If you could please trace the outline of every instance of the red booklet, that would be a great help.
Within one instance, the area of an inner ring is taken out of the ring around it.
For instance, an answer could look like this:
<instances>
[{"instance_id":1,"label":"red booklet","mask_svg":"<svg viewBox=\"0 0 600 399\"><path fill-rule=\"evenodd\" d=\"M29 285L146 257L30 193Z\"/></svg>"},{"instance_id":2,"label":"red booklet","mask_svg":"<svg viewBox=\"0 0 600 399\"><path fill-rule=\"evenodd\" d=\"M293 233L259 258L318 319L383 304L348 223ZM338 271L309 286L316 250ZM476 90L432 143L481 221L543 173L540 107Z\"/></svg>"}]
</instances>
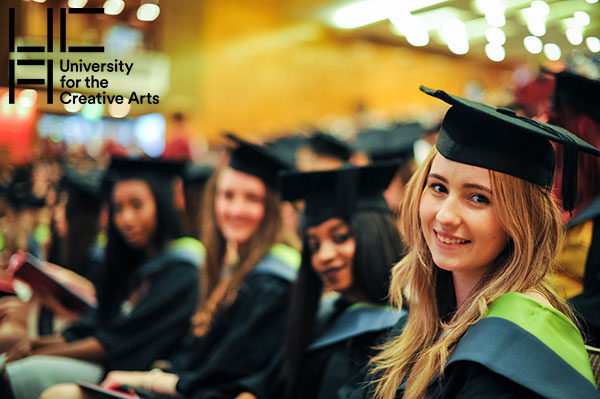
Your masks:
<instances>
[{"instance_id":1,"label":"red booklet","mask_svg":"<svg viewBox=\"0 0 600 399\"><path fill-rule=\"evenodd\" d=\"M29 253L25 253L21 252L14 255L11 259L11 267L13 270L13 278L21 280L28 284L34 292L36 291L48 293L52 295L67 309L77 312L82 312L96 307L95 298L91 296L83 290L72 284L68 285L58 279L54 270L39 259Z\"/></svg>"},{"instance_id":2,"label":"red booklet","mask_svg":"<svg viewBox=\"0 0 600 399\"><path fill-rule=\"evenodd\" d=\"M114 389L105 388L99 385L85 381L81 380L77 384L84 390L88 392L88 393L92 393L92 397L100 399L116 398L117 399L141 399L138 395L134 393L130 393Z\"/></svg>"}]
</instances>

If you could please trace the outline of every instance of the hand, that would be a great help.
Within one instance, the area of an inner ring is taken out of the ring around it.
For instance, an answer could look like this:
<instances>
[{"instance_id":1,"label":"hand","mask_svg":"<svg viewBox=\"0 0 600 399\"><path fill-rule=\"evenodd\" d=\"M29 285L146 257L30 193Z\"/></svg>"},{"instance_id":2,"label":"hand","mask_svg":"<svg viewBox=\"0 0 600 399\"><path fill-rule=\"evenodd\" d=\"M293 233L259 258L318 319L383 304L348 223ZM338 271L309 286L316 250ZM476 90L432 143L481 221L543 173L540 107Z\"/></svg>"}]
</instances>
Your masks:
<instances>
[{"instance_id":1,"label":"hand","mask_svg":"<svg viewBox=\"0 0 600 399\"><path fill-rule=\"evenodd\" d=\"M138 388L143 388L144 381L149 372L127 371L113 371L109 372L104 381L100 384L102 387L110 389L121 385L127 385Z\"/></svg>"},{"instance_id":2,"label":"hand","mask_svg":"<svg viewBox=\"0 0 600 399\"><path fill-rule=\"evenodd\" d=\"M6 354L7 357L6 360L7 363L21 359L26 357L30 355L32 351L32 341L28 337L24 337L11 348Z\"/></svg>"},{"instance_id":3,"label":"hand","mask_svg":"<svg viewBox=\"0 0 600 399\"><path fill-rule=\"evenodd\" d=\"M58 316L68 321L75 321L81 317L82 313L73 311L62 305L60 301L52 294L48 292L41 290L35 291L33 296L36 301L41 305L45 306L49 308Z\"/></svg>"}]
</instances>

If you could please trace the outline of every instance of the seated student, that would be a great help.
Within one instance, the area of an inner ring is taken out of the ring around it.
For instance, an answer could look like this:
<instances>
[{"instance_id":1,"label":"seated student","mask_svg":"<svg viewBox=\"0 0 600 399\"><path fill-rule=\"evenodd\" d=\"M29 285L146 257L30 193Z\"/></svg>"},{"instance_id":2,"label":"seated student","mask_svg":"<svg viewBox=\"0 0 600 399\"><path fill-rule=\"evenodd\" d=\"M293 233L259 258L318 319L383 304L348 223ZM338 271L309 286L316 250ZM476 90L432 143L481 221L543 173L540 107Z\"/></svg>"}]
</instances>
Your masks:
<instances>
[{"instance_id":1,"label":"seated student","mask_svg":"<svg viewBox=\"0 0 600 399\"><path fill-rule=\"evenodd\" d=\"M567 146L569 157L576 155L578 149L599 156L600 151L565 130L520 117L508 109L491 107L472 101L422 87L423 91L452 105L445 115L436 147L408 184L402 206L401 231L410 251L394 268L390 292L395 303L402 303L401 290L407 294L411 314L402 333L386 343L382 352L374 358L374 398L597 398L590 362L579 330L571 320L572 314L567 304L554 292L548 274L558 247L561 226L558 209L551 195L555 159L551 140ZM575 169L563 175L564 179L573 182ZM574 203L566 200L564 206L569 209Z\"/></svg>"},{"instance_id":2,"label":"seated student","mask_svg":"<svg viewBox=\"0 0 600 399\"><path fill-rule=\"evenodd\" d=\"M180 223L173 205L172 181L177 165L162 162L122 159L113 159L107 174L112 183L109 226L105 262L105 273L100 285L97 310L85 316L58 336L45 337L26 346L18 347L8 352L8 363L2 380L3 398L36 398L45 389L60 382L74 382L80 379L99 381L107 371L115 369L135 370L147 368L157 359L164 358L190 330L190 319L196 307L199 285L197 268L202 260L202 247L198 241L183 237ZM22 356L29 356L22 360L12 361Z\"/></svg>"},{"instance_id":3,"label":"seated student","mask_svg":"<svg viewBox=\"0 0 600 399\"><path fill-rule=\"evenodd\" d=\"M59 188L59 199L53 210L53 229L48 256L48 261L75 272L93 283L97 281L102 272L103 248L98 242L100 202L100 176L82 175L72 169L65 169ZM8 312L3 314L0 323L0 352L7 351L24 336L34 337L51 334L62 330L68 320L61 318L56 318L54 312L39 299L23 303L18 297L13 296L0 299L0 306ZM96 295L93 287L91 294Z\"/></svg>"},{"instance_id":4,"label":"seated student","mask_svg":"<svg viewBox=\"0 0 600 399\"><path fill-rule=\"evenodd\" d=\"M600 348L600 159L586 154L581 154L576 162L579 174L577 188L577 202L574 207L572 216L565 225L566 235L560 252L556 259L559 268L553 276L563 289L565 294L583 325L583 330L587 343ZM570 72L564 71L555 75L555 86L553 98L553 108L549 115L549 122L573 132L576 136L597 146L600 145L600 80L592 80ZM557 151L558 164L562 167L563 152Z\"/></svg>"},{"instance_id":5,"label":"seated student","mask_svg":"<svg viewBox=\"0 0 600 399\"><path fill-rule=\"evenodd\" d=\"M393 215L382 194L395 173L398 164L387 164L382 166L350 167L329 171L288 174L282 177L282 190L285 200L306 199L303 255L297 283L294 287L287 329L285 350L268 372L257 378L247 381L246 389L261 399L272 398L314 398L330 399L344 397L344 390L353 390L364 381L362 370L372 355L373 348L405 314L387 306L387 296L391 267L402 256L403 248ZM336 293L323 295L324 290Z\"/></svg>"},{"instance_id":6,"label":"seated student","mask_svg":"<svg viewBox=\"0 0 600 399\"><path fill-rule=\"evenodd\" d=\"M210 293L202 305L197 320L197 337L183 352L171 357L173 365L169 372L154 370L147 372L111 372L101 385L108 386L123 384L169 395L179 394L189 398L234 398L240 391L240 381L261 371L282 345L291 284L300 262L300 253L282 242L282 227L279 195L276 189L277 173L288 167L263 148L236 138L238 145L231 155L229 166L216 172L207 184L204 221L202 240L207 249L206 265L203 275L203 289ZM63 399L81 396L77 387L57 386L44 393L43 398ZM227 251L234 248L235 260Z\"/></svg>"}]
</instances>

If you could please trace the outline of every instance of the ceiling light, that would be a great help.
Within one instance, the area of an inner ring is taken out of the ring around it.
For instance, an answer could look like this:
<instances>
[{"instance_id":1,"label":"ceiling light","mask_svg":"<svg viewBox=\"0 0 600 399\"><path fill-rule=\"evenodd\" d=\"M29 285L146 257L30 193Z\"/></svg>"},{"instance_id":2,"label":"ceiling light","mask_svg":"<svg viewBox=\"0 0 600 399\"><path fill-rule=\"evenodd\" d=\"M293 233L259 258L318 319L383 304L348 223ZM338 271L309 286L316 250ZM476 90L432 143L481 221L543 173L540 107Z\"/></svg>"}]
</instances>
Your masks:
<instances>
[{"instance_id":1,"label":"ceiling light","mask_svg":"<svg viewBox=\"0 0 600 399\"><path fill-rule=\"evenodd\" d=\"M536 0L531 3L531 9L537 14L545 16L548 16L549 14L550 9L548 5L545 1L540 0Z\"/></svg>"},{"instance_id":2,"label":"ceiling light","mask_svg":"<svg viewBox=\"0 0 600 399\"><path fill-rule=\"evenodd\" d=\"M552 61L556 61L560 59L562 53L560 48L557 44L553 43L548 43L544 45L543 50L545 55L548 59Z\"/></svg>"},{"instance_id":3,"label":"ceiling light","mask_svg":"<svg viewBox=\"0 0 600 399\"><path fill-rule=\"evenodd\" d=\"M545 35L546 33L546 27L545 22L546 21L542 20L537 19L539 20L531 20L527 22L527 27L529 31L532 35L540 37Z\"/></svg>"},{"instance_id":4,"label":"ceiling light","mask_svg":"<svg viewBox=\"0 0 600 399\"><path fill-rule=\"evenodd\" d=\"M577 11L574 13L574 17L580 26L586 26L590 24L591 20L589 14L584 11Z\"/></svg>"},{"instance_id":5,"label":"ceiling light","mask_svg":"<svg viewBox=\"0 0 600 399\"><path fill-rule=\"evenodd\" d=\"M146 3L139 6L136 14L139 21L153 21L159 16L160 12L160 7L156 4L150 3Z\"/></svg>"},{"instance_id":6,"label":"ceiling light","mask_svg":"<svg viewBox=\"0 0 600 399\"><path fill-rule=\"evenodd\" d=\"M586 0L586 2L590 4L594 4L598 2L600 0Z\"/></svg>"},{"instance_id":7,"label":"ceiling light","mask_svg":"<svg viewBox=\"0 0 600 399\"><path fill-rule=\"evenodd\" d=\"M441 29L441 34L442 38L446 43L451 52L459 55L466 54L469 50L469 46L465 24L458 19L452 18L445 22Z\"/></svg>"},{"instance_id":8,"label":"ceiling light","mask_svg":"<svg viewBox=\"0 0 600 399\"><path fill-rule=\"evenodd\" d=\"M535 36L528 36L524 38L523 42L526 49L529 53L534 54L538 54L542 51L543 47L543 43L542 43L541 39Z\"/></svg>"},{"instance_id":9,"label":"ceiling light","mask_svg":"<svg viewBox=\"0 0 600 399\"><path fill-rule=\"evenodd\" d=\"M506 41L506 36L504 32L500 29L498 28L488 28L485 32L485 36L489 43L495 44L498 45L503 45Z\"/></svg>"},{"instance_id":10,"label":"ceiling light","mask_svg":"<svg viewBox=\"0 0 600 399\"><path fill-rule=\"evenodd\" d=\"M103 6L104 10L104 13L108 15L116 15L120 14L123 10L125 6L125 4L123 0L106 0Z\"/></svg>"},{"instance_id":11,"label":"ceiling light","mask_svg":"<svg viewBox=\"0 0 600 399\"><path fill-rule=\"evenodd\" d=\"M596 37L590 37L586 38L586 44L589 50L594 53L600 52L600 39Z\"/></svg>"},{"instance_id":12,"label":"ceiling light","mask_svg":"<svg viewBox=\"0 0 600 399\"><path fill-rule=\"evenodd\" d=\"M485 47L485 53L487 57L491 60L495 62L499 62L503 60L504 60L506 53L505 54L505 49L500 45L495 44L491 43L487 43Z\"/></svg>"},{"instance_id":13,"label":"ceiling light","mask_svg":"<svg viewBox=\"0 0 600 399\"><path fill-rule=\"evenodd\" d=\"M87 0L68 0L68 7L71 8L82 8L87 4Z\"/></svg>"},{"instance_id":14,"label":"ceiling light","mask_svg":"<svg viewBox=\"0 0 600 399\"><path fill-rule=\"evenodd\" d=\"M73 101L66 103L62 104L67 112L72 113L79 112L82 108L82 104L76 99L82 94L78 93L73 93L72 92L71 97Z\"/></svg>"},{"instance_id":15,"label":"ceiling light","mask_svg":"<svg viewBox=\"0 0 600 399\"><path fill-rule=\"evenodd\" d=\"M581 28L571 28L566 31L566 36L569 42L573 45L580 45L583 41L583 36Z\"/></svg>"},{"instance_id":16,"label":"ceiling light","mask_svg":"<svg viewBox=\"0 0 600 399\"><path fill-rule=\"evenodd\" d=\"M395 30L400 34L405 36L409 44L418 47L426 46L429 42L429 36L427 28L421 19L412 15L409 13L404 13L404 15L394 18L390 18L390 21L393 25Z\"/></svg>"}]
</instances>

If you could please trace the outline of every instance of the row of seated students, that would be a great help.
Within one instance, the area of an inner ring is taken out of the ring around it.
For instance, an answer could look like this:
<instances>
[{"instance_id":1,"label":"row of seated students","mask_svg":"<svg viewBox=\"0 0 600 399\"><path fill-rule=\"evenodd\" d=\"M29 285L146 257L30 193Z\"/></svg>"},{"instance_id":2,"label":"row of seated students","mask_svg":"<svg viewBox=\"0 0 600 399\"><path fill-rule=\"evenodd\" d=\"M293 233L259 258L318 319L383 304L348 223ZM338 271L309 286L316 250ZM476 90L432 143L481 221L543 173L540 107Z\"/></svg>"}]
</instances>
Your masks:
<instances>
[{"instance_id":1,"label":"row of seated students","mask_svg":"<svg viewBox=\"0 0 600 399\"><path fill-rule=\"evenodd\" d=\"M436 90L421 90L450 104L435 147L407 184L399 218L401 241L393 213L382 195L398 169L395 163L307 172L296 172L265 148L237 139L228 167L216 172L206 186L200 241L184 236L173 183L176 164L114 159L105 176L105 190L110 198L110 212L103 272L95 285L99 305L57 336L44 337L9 351L2 382L4 398L37 398L101 397L72 384L81 379L101 383L104 387L127 386L144 398L400 398L464 398L597 397L598 391L575 314L550 279L562 229L560 213L551 191L555 167L554 142L565 147L560 192L564 210L572 210L576 202L577 154L599 156L600 151L566 130ZM293 249L281 221L280 201L303 201L301 253ZM160 358L169 361L167 366L150 370ZM593 327L594 319L581 311L585 322ZM581 294L593 299L587 282ZM560 78L580 80L565 73Z\"/></svg>"}]
</instances>

